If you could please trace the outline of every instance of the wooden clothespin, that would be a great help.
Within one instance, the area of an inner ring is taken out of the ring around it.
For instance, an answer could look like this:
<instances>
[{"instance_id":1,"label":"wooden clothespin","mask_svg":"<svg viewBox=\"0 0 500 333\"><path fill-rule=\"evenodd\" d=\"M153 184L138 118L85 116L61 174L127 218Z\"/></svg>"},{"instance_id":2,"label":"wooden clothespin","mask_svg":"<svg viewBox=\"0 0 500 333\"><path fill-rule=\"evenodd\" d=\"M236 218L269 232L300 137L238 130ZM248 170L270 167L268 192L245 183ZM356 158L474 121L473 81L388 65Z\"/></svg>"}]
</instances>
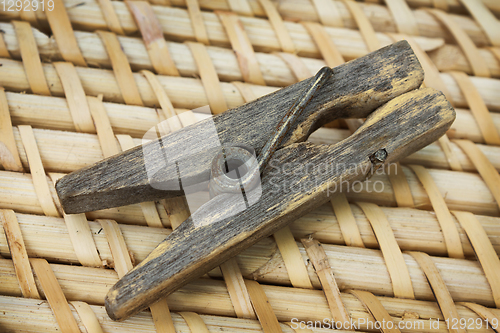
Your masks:
<instances>
[{"instance_id":1,"label":"wooden clothespin","mask_svg":"<svg viewBox=\"0 0 500 333\"><path fill-rule=\"evenodd\" d=\"M228 163L236 146L235 159L243 159L239 154L241 145L250 146L258 156L252 165L250 154L234 168L242 174L232 178L237 191L226 191L223 183L212 198L195 212L162 242L147 258L116 283L106 297L106 310L113 320L122 320L137 312L222 263L240 251L324 203L340 183L364 179L376 168L397 161L434 141L446 132L455 118L455 112L442 93L430 88L417 90L423 80L424 72L407 41L401 41L330 70L325 68L315 76L236 108L105 160L65 176L55 185L65 213L78 213L183 195L183 188L208 183L214 176L226 177L220 168ZM324 124L338 118L367 118L366 122L349 138L334 145L316 145L304 142L313 131ZM257 185L245 187L244 174L253 170L255 164L259 165ZM267 155L269 143L275 136L279 138L266 163L260 163ZM288 125L284 124L292 112L296 118ZM279 168L286 165L286 173Z\"/></svg>"}]
</instances>

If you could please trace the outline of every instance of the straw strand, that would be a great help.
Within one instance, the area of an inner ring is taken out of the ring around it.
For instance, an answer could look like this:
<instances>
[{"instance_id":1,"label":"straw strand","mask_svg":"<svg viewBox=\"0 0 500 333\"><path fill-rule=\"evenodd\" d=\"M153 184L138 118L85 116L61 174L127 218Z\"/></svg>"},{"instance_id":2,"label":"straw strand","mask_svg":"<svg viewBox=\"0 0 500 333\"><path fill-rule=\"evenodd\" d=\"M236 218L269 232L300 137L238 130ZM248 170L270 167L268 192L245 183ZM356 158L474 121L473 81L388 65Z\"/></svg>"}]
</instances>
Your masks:
<instances>
[{"instance_id":1,"label":"straw strand","mask_svg":"<svg viewBox=\"0 0 500 333\"><path fill-rule=\"evenodd\" d=\"M213 114L220 114L228 109L220 83L215 69L204 44L200 43L186 42L191 51L196 63L207 98Z\"/></svg>"},{"instance_id":2,"label":"straw strand","mask_svg":"<svg viewBox=\"0 0 500 333\"><path fill-rule=\"evenodd\" d=\"M16 33L22 60L29 85L33 93L50 96L51 95L44 73L38 52L38 49L29 23L26 22L12 21Z\"/></svg>"},{"instance_id":3,"label":"straw strand","mask_svg":"<svg viewBox=\"0 0 500 333\"><path fill-rule=\"evenodd\" d=\"M77 132L96 133L96 129L94 125L83 87L73 64L69 62L54 62L53 64L56 71L62 84L68 105L75 128Z\"/></svg>"},{"instance_id":4,"label":"straw strand","mask_svg":"<svg viewBox=\"0 0 500 333\"><path fill-rule=\"evenodd\" d=\"M414 299L415 297L409 272L400 249L388 222L386 217L383 212L377 205L368 203L362 203L358 202L357 204L362 209L371 225L380 247L393 285L394 296L400 298L405 298Z\"/></svg>"},{"instance_id":5,"label":"straw strand","mask_svg":"<svg viewBox=\"0 0 500 333\"><path fill-rule=\"evenodd\" d=\"M126 1L127 4L140 30L150 60L155 71L159 74L165 75L180 76L180 75L170 54L168 47L161 30L161 26L149 3L145 1Z\"/></svg>"},{"instance_id":6,"label":"straw strand","mask_svg":"<svg viewBox=\"0 0 500 333\"><path fill-rule=\"evenodd\" d=\"M0 87L0 162L5 170L23 172L24 170L16 145L8 103L4 89Z\"/></svg>"},{"instance_id":7,"label":"straw strand","mask_svg":"<svg viewBox=\"0 0 500 333\"><path fill-rule=\"evenodd\" d=\"M451 323L460 321L460 317L454 302L435 264L427 254L420 252L409 252L418 263L421 268L424 272L429 283L433 291L433 293L439 305L441 311L445 320ZM466 332L465 328L458 325L458 328L451 325L449 329L451 332L462 333Z\"/></svg>"},{"instance_id":8,"label":"straw strand","mask_svg":"<svg viewBox=\"0 0 500 333\"><path fill-rule=\"evenodd\" d=\"M343 302L342 301L340 291L328 261L328 257L318 241L311 239L302 239L301 241L313 265L324 292L333 318L335 322L348 323L350 322L350 316Z\"/></svg>"},{"instance_id":9,"label":"straw strand","mask_svg":"<svg viewBox=\"0 0 500 333\"><path fill-rule=\"evenodd\" d=\"M500 306L500 281L497 277L497 275L500 270L500 260L495 252L493 247L484 229L474 215L468 212L463 212L455 211L452 213L456 216L462 227L466 232L469 239L480 262L486 277L491 288L495 304L498 309Z\"/></svg>"},{"instance_id":10,"label":"straw strand","mask_svg":"<svg viewBox=\"0 0 500 333\"><path fill-rule=\"evenodd\" d=\"M450 73L457 83L464 96L479 127L485 142L491 145L500 145L500 137L499 133L493 124L493 122L483 99L477 90L471 82L470 78L465 73L459 72L452 72Z\"/></svg>"},{"instance_id":11,"label":"straw strand","mask_svg":"<svg viewBox=\"0 0 500 333\"><path fill-rule=\"evenodd\" d=\"M330 200L334 213L336 217L346 245L348 246L365 247L358 227L352 211L348 201L344 194L341 192L339 192Z\"/></svg>"},{"instance_id":12,"label":"straw strand","mask_svg":"<svg viewBox=\"0 0 500 333\"><path fill-rule=\"evenodd\" d=\"M143 106L143 103L129 63L123 51L115 34L110 32L98 31L98 33L106 49L111 61L114 73L116 77L116 81L120 89L123 99L126 104Z\"/></svg>"},{"instance_id":13,"label":"straw strand","mask_svg":"<svg viewBox=\"0 0 500 333\"><path fill-rule=\"evenodd\" d=\"M65 61L70 62L78 66L86 67L87 65L82 55L75 37L69 17L66 11L65 5L63 0L53 0L54 3L53 10L49 10L45 12L49 24L59 49Z\"/></svg>"},{"instance_id":14,"label":"straw strand","mask_svg":"<svg viewBox=\"0 0 500 333\"><path fill-rule=\"evenodd\" d=\"M120 21L111 1L112 0L97 0L98 4L103 15L103 17L109 30L117 34L124 35L125 33L121 26ZM134 12L131 10L132 14Z\"/></svg>"},{"instance_id":15,"label":"straw strand","mask_svg":"<svg viewBox=\"0 0 500 333\"><path fill-rule=\"evenodd\" d=\"M424 187L428 195L439 222L443 230L443 234L445 238L449 257L462 258L464 257L463 251L458 232L452 219L451 214L446 203L428 170L421 166L411 165L410 167L414 172Z\"/></svg>"},{"instance_id":16,"label":"straw strand","mask_svg":"<svg viewBox=\"0 0 500 333\"><path fill-rule=\"evenodd\" d=\"M281 16L275 6L271 2L270 0L259 0L260 5L262 6L275 33L280 45L283 52L292 53L292 54L296 53L296 49L292 39L285 25Z\"/></svg>"},{"instance_id":17,"label":"straw strand","mask_svg":"<svg viewBox=\"0 0 500 333\"><path fill-rule=\"evenodd\" d=\"M237 15L233 13L219 12L218 16L228 36L230 42L236 56L243 81L250 83L262 85L266 85L252 45Z\"/></svg>"},{"instance_id":18,"label":"straw strand","mask_svg":"<svg viewBox=\"0 0 500 333\"><path fill-rule=\"evenodd\" d=\"M54 274L47 261L43 259L31 259L30 261L39 281L60 329L62 333L80 333L80 330L76 321L72 314L64 294Z\"/></svg>"},{"instance_id":19,"label":"straw strand","mask_svg":"<svg viewBox=\"0 0 500 333\"><path fill-rule=\"evenodd\" d=\"M2 222L5 236L6 237L15 270L16 275L21 291L23 297L40 299L40 298L31 267L26 249L25 244L19 225L16 215L13 210L2 210L0 213L0 218Z\"/></svg>"},{"instance_id":20,"label":"straw strand","mask_svg":"<svg viewBox=\"0 0 500 333\"><path fill-rule=\"evenodd\" d=\"M37 197L43 210L45 215L59 217L60 215L51 195L45 172L38 148L32 128L28 125L23 125L18 127L20 136L29 165L30 172L33 179L33 183Z\"/></svg>"}]
</instances>

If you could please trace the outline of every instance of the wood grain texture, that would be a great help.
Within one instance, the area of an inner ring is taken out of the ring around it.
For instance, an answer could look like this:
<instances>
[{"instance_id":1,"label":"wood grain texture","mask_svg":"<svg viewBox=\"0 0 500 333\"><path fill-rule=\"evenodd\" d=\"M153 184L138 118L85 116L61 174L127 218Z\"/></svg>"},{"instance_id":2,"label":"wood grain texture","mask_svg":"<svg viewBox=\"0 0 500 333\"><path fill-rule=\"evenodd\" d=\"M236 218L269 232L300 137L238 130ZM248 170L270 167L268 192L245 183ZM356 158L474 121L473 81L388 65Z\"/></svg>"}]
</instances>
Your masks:
<instances>
[{"instance_id":1,"label":"wood grain texture","mask_svg":"<svg viewBox=\"0 0 500 333\"><path fill-rule=\"evenodd\" d=\"M183 194L180 190L163 191L151 187L152 182L167 188L175 189L179 183L176 166L173 162L157 172L153 178L149 180L144 163L145 160L153 165L165 164L165 154L176 155L176 161L183 161L182 185L186 187L209 179L210 164L218 148L210 148L207 140L198 139L209 137L211 118L165 136L161 140L162 149L147 149L159 145L157 141L149 143L143 147L138 147L102 161L94 165L72 173L58 181L56 188L66 213L78 213L126 205L143 201L151 201ZM285 139L283 146L305 141L312 132L322 125L338 118L364 118L379 106L395 97L420 86L423 79L423 71L411 48L406 41L401 41L335 68L332 77L321 89L297 121L296 125ZM243 143L254 148L258 154L278 122L310 83L308 79L246 104L235 108L213 118L219 141L223 145L231 143Z\"/></svg>"},{"instance_id":2,"label":"wood grain texture","mask_svg":"<svg viewBox=\"0 0 500 333\"><path fill-rule=\"evenodd\" d=\"M392 100L372 113L361 127L350 137L336 145L315 145L308 143L291 144L277 151L262 176L262 194L256 201L259 190L246 193L249 202L258 201L232 217L234 210L239 208L238 198L229 194L223 194L214 198L199 209L162 242L149 256L112 287L106 298L106 310L113 320L122 320L146 307L150 303L172 292L195 278L200 276L263 237L267 236L327 201L333 186L343 181L350 182L365 178L372 165L370 157L383 148L388 154L385 163L392 163L432 142L445 133L455 118L454 110L442 94L431 88L427 88L407 93ZM286 164L290 167L287 174L272 169ZM331 166L327 168L309 168L304 174L304 165ZM300 192L286 186L300 187Z\"/></svg>"}]
</instances>

